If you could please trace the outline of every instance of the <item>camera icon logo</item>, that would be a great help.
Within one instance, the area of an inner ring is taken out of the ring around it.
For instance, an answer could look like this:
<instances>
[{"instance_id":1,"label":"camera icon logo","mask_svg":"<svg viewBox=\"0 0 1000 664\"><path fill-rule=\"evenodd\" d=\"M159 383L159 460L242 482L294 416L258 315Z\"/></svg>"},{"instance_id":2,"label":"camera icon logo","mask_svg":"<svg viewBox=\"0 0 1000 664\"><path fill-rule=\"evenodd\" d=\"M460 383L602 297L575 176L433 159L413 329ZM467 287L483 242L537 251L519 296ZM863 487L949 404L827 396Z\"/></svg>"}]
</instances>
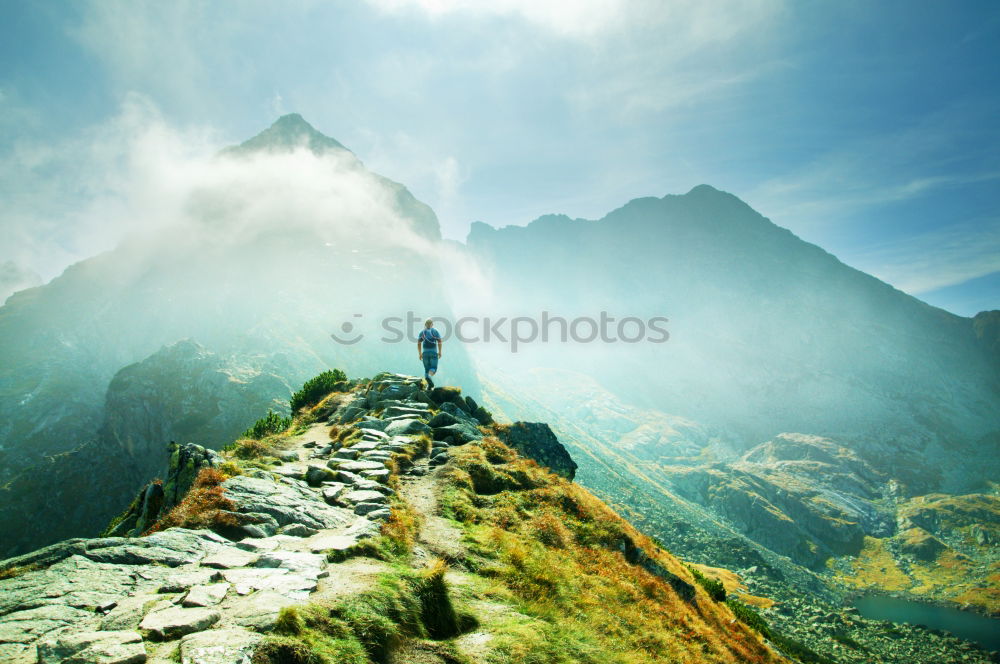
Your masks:
<instances>
[{"instance_id":1,"label":"camera icon logo","mask_svg":"<svg viewBox=\"0 0 1000 664\"><path fill-rule=\"evenodd\" d=\"M360 341L364 337L363 333L358 332L356 336L352 338L342 338L335 332L330 334L331 338L338 343L342 345L352 345ZM345 335L351 335L355 329L355 324L350 321L344 321L339 327L340 331ZM356 313L351 317L356 318L361 318L363 314Z\"/></svg>"}]
</instances>

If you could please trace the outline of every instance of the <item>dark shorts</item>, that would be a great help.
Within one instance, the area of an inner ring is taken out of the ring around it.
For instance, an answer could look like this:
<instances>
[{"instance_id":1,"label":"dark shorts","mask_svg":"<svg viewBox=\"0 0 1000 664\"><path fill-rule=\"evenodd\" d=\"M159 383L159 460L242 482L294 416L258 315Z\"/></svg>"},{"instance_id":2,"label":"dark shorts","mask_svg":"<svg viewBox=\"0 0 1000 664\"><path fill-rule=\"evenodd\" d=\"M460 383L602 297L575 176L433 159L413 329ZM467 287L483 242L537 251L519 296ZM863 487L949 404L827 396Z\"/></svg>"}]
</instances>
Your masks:
<instances>
[{"instance_id":1,"label":"dark shorts","mask_svg":"<svg viewBox=\"0 0 1000 664\"><path fill-rule=\"evenodd\" d=\"M438 355L436 351L424 351L422 354L422 359L425 370L425 375L431 371L437 371Z\"/></svg>"}]
</instances>

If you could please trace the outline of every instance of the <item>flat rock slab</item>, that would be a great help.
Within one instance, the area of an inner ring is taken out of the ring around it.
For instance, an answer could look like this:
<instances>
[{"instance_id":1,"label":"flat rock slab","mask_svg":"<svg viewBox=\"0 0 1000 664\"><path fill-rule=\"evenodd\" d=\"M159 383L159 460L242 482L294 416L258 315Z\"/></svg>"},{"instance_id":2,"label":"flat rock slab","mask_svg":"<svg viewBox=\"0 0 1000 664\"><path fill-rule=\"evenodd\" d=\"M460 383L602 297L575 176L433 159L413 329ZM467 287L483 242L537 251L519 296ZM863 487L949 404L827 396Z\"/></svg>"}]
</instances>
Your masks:
<instances>
[{"instance_id":1,"label":"flat rock slab","mask_svg":"<svg viewBox=\"0 0 1000 664\"><path fill-rule=\"evenodd\" d=\"M236 547L228 547L210 555L201 561L201 566L222 569L226 569L246 567L254 564L258 558L258 554Z\"/></svg>"},{"instance_id":2,"label":"flat rock slab","mask_svg":"<svg viewBox=\"0 0 1000 664\"><path fill-rule=\"evenodd\" d=\"M256 551L260 552L267 551L272 551L286 546L290 546L299 541L299 538L282 535L274 535L274 536L263 538L246 538L237 543L236 546L247 551Z\"/></svg>"},{"instance_id":3,"label":"flat rock slab","mask_svg":"<svg viewBox=\"0 0 1000 664\"><path fill-rule=\"evenodd\" d=\"M312 553L320 553L328 551L344 551L357 544L358 538L354 536L340 534L318 534L306 540L306 545Z\"/></svg>"},{"instance_id":4,"label":"flat rock slab","mask_svg":"<svg viewBox=\"0 0 1000 664\"><path fill-rule=\"evenodd\" d=\"M279 568L307 575L318 575L323 571L326 565L326 560L324 556L310 553L295 551L273 551L262 556L257 563L257 567L268 568Z\"/></svg>"},{"instance_id":5,"label":"flat rock slab","mask_svg":"<svg viewBox=\"0 0 1000 664\"><path fill-rule=\"evenodd\" d=\"M261 513L268 514L275 519L279 526L287 526L298 523L315 530L334 528L347 525L353 517L350 513L343 509L327 505L320 494L302 485L289 485L265 479L243 475L230 478L222 484L227 497L237 503L237 511L243 513Z\"/></svg>"},{"instance_id":6,"label":"flat rock slab","mask_svg":"<svg viewBox=\"0 0 1000 664\"><path fill-rule=\"evenodd\" d=\"M301 603L296 600L270 590L264 590L245 597L240 598L228 604L227 613L227 620L231 620L236 625L263 632L269 631L273 629L281 608Z\"/></svg>"},{"instance_id":7,"label":"flat rock slab","mask_svg":"<svg viewBox=\"0 0 1000 664\"><path fill-rule=\"evenodd\" d=\"M193 586L205 584L209 583L212 579L216 572L206 569L195 568L193 569L181 568L176 572L170 574L162 583L158 589L158 593L179 593L184 592Z\"/></svg>"},{"instance_id":8,"label":"flat rock slab","mask_svg":"<svg viewBox=\"0 0 1000 664\"><path fill-rule=\"evenodd\" d=\"M214 629L185 636L180 643L180 652L181 664L245 664L250 662L254 652L263 637L257 633L242 628L230 628L226 629Z\"/></svg>"},{"instance_id":9,"label":"flat rock slab","mask_svg":"<svg viewBox=\"0 0 1000 664\"><path fill-rule=\"evenodd\" d=\"M390 473L388 469L382 468L384 469L372 470L367 470L361 471L360 475L365 478L376 481L384 482L389 479Z\"/></svg>"},{"instance_id":10,"label":"flat rock slab","mask_svg":"<svg viewBox=\"0 0 1000 664\"><path fill-rule=\"evenodd\" d=\"M344 461L335 464L338 470L346 471L354 473L358 473L365 470L373 470L384 469L385 467L384 463L376 461ZM333 465L335 462L331 462Z\"/></svg>"},{"instance_id":11,"label":"flat rock slab","mask_svg":"<svg viewBox=\"0 0 1000 664\"><path fill-rule=\"evenodd\" d=\"M385 495L378 491L368 490L356 490L347 493L343 497L344 500L351 503L372 502L379 502L384 503L387 499Z\"/></svg>"},{"instance_id":12,"label":"flat rock slab","mask_svg":"<svg viewBox=\"0 0 1000 664\"><path fill-rule=\"evenodd\" d=\"M43 606L8 614L3 617L4 622L0 624L0 642L28 644L54 630L60 629L92 617L92 613L68 606L55 604Z\"/></svg>"},{"instance_id":13,"label":"flat rock slab","mask_svg":"<svg viewBox=\"0 0 1000 664\"><path fill-rule=\"evenodd\" d=\"M221 617L218 611L205 608L189 608L173 607L147 614L138 627L148 633L150 638L157 640L169 640L178 638L194 632L202 631L219 621Z\"/></svg>"},{"instance_id":14,"label":"flat rock slab","mask_svg":"<svg viewBox=\"0 0 1000 664\"><path fill-rule=\"evenodd\" d=\"M207 607L217 605L224 599L230 588L230 583L216 583L212 584L199 585L192 587L182 601L183 607Z\"/></svg>"},{"instance_id":15,"label":"flat rock slab","mask_svg":"<svg viewBox=\"0 0 1000 664\"><path fill-rule=\"evenodd\" d=\"M226 570L223 574L226 580L232 584L239 595L250 595L253 591L268 590L292 599L307 599L309 594L316 588L318 574L305 575L298 573L293 573L283 568L257 568L251 569Z\"/></svg>"},{"instance_id":16,"label":"flat rock slab","mask_svg":"<svg viewBox=\"0 0 1000 664\"><path fill-rule=\"evenodd\" d=\"M64 633L53 638L40 641L37 646L38 664L140 664L146 662L146 654L141 635L134 631L84 631L86 632Z\"/></svg>"},{"instance_id":17,"label":"flat rock slab","mask_svg":"<svg viewBox=\"0 0 1000 664\"><path fill-rule=\"evenodd\" d=\"M355 443L348 448L344 449L355 450L360 453L361 452L377 449L381 443L377 441L367 441L363 440Z\"/></svg>"}]
</instances>

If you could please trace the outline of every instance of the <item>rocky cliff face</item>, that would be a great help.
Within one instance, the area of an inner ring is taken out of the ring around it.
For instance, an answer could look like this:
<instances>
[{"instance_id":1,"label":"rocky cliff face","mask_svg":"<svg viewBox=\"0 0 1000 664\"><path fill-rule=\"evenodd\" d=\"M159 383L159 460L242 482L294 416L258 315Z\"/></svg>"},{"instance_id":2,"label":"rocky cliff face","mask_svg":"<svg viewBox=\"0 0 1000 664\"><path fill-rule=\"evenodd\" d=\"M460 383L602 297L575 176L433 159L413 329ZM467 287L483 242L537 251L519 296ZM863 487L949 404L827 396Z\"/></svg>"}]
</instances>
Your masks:
<instances>
[{"instance_id":1,"label":"rocky cliff face","mask_svg":"<svg viewBox=\"0 0 1000 664\"><path fill-rule=\"evenodd\" d=\"M168 472L168 445L170 441L193 442L217 449L237 436L263 411L288 409L283 400L292 391L286 382L268 371L229 362L189 339L162 349L142 362L124 368L111 380L106 396L104 421L92 440L72 450L46 457L18 473L0 492L0 526L13 535L4 541L4 555L13 555L58 539L86 534L96 535L143 483ZM93 496L91 490L94 485L102 485L102 493Z\"/></svg>"},{"instance_id":2,"label":"rocky cliff face","mask_svg":"<svg viewBox=\"0 0 1000 664\"><path fill-rule=\"evenodd\" d=\"M150 477L163 472L167 464L164 441L184 441L217 448L236 437L263 411L270 409L287 413L287 395L293 392L288 382L279 376L251 366L240 366L213 353L193 340L184 340L164 348L140 362L121 369L110 382L106 396L105 419L98 437L106 444L116 446L136 461L142 477Z\"/></svg>"}]
</instances>

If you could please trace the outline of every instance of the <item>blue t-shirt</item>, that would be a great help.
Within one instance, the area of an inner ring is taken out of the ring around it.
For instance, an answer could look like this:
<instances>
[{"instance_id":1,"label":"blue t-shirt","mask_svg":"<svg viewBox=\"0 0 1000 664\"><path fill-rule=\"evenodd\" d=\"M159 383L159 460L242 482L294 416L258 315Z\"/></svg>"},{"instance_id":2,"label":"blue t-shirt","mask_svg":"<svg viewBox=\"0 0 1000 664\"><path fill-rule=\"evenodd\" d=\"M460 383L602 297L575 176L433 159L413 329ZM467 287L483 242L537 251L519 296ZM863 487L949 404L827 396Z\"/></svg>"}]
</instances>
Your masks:
<instances>
[{"instance_id":1,"label":"blue t-shirt","mask_svg":"<svg viewBox=\"0 0 1000 664\"><path fill-rule=\"evenodd\" d=\"M419 337L423 343L422 347L424 352L432 351L436 351L437 347L436 342L441 339L441 337L438 331L433 327L422 330Z\"/></svg>"}]
</instances>

